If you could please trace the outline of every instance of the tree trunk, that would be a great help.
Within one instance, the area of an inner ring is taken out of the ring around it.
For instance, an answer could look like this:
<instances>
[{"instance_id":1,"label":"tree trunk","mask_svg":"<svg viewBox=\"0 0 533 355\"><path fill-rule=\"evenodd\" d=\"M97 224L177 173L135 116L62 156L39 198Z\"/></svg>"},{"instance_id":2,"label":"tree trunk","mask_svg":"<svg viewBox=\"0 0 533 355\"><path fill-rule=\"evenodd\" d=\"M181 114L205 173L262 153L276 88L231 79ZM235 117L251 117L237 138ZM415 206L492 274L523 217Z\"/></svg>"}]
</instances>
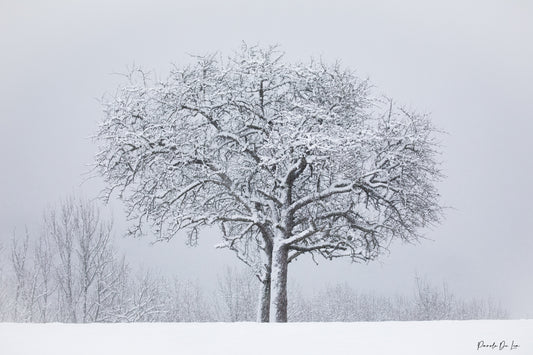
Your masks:
<instances>
[{"instance_id":1,"label":"tree trunk","mask_svg":"<svg viewBox=\"0 0 533 355\"><path fill-rule=\"evenodd\" d=\"M259 307L258 322L269 322L270 310L271 286L270 273L265 280L261 282L260 290Z\"/></svg>"},{"instance_id":2,"label":"tree trunk","mask_svg":"<svg viewBox=\"0 0 533 355\"><path fill-rule=\"evenodd\" d=\"M87 313L88 309L87 305L88 301L88 286L86 285L84 286L83 295L83 318L82 322L85 323L87 323Z\"/></svg>"},{"instance_id":3,"label":"tree trunk","mask_svg":"<svg viewBox=\"0 0 533 355\"><path fill-rule=\"evenodd\" d=\"M271 282L272 260L272 244L268 242L265 248L266 258L266 262L264 272L260 279L262 279L260 289L258 312L258 322L270 322L270 314L271 292ZM265 239L268 241L268 238Z\"/></svg>"},{"instance_id":4,"label":"tree trunk","mask_svg":"<svg viewBox=\"0 0 533 355\"><path fill-rule=\"evenodd\" d=\"M272 256L271 289L270 318L270 322L287 322L287 283L288 261L288 248L284 245L274 245Z\"/></svg>"}]
</instances>

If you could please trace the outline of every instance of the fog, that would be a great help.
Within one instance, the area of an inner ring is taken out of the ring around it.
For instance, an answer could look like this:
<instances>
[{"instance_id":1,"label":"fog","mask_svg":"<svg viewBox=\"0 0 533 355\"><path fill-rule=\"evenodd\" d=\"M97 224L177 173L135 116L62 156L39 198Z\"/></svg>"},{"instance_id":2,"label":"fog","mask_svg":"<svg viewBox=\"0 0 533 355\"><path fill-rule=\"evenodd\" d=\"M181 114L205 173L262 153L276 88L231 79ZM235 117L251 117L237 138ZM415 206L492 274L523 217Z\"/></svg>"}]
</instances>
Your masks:
<instances>
[{"instance_id":1,"label":"fog","mask_svg":"<svg viewBox=\"0 0 533 355\"><path fill-rule=\"evenodd\" d=\"M367 265L336 262L301 260L291 266L288 276L304 289L319 289L326 283L345 282L360 290L386 294L411 292L414 274L422 275L437 283L446 282L453 291L463 297L493 297L518 318L533 317L532 236L530 223L533 173L531 133L533 129L533 4L527 1L455 1L437 2L417 1L227 1L48 1L4 1L0 3L0 165L0 242L8 244L14 230L36 232L43 210L73 192L94 198L104 185L98 178L85 181L97 147L90 138L103 117L100 99L105 93L112 93L121 78L117 75L136 64L163 77L172 64L188 62L190 53L231 53L244 41L254 44L279 44L289 60L306 60L311 55L328 61L339 60L363 77L369 77L377 91L420 111L430 113L435 124L442 130L442 168L446 177L440 185L443 204L449 206L442 224L426 232L427 239L416 245L393 244L390 253ZM171 242L152 245L152 238L119 240L129 259L145 266L212 284L223 264L239 265L231 253L213 249L219 238L217 230L205 230L197 248L186 247L179 235ZM126 227L120 202L113 201L107 210L115 216L117 236Z\"/></svg>"}]
</instances>

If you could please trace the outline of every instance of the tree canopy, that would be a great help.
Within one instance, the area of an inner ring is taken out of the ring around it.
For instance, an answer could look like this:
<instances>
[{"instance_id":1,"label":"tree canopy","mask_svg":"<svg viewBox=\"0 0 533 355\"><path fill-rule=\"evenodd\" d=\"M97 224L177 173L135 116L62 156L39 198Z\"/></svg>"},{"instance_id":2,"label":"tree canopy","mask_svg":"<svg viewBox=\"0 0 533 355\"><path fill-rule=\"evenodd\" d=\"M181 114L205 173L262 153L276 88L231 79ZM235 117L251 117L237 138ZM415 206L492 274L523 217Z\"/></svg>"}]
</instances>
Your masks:
<instances>
[{"instance_id":1,"label":"tree canopy","mask_svg":"<svg viewBox=\"0 0 533 355\"><path fill-rule=\"evenodd\" d=\"M427 116L398 107L392 100L373 95L370 84L339 64L312 60L306 63L287 63L277 47L260 48L245 46L225 60L217 54L197 57L195 63L184 67L175 66L165 80L157 80L139 70L132 72L127 82L105 102L105 117L96 136L101 150L96 157L96 167L108 183L107 197L115 190L127 205L129 216L136 221L131 232L138 235L146 224L156 232L158 239L168 239L183 230L187 232L191 243L195 243L200 227L215 225L222 231L222 246L234 250L239 258L253 268L264 285L261 320L286 321L286 280L288 263L307 253L327 258L348 257L355 261L372 260L383 252L393 239L417 240L423 228L439 221L441 209L435 184L441 177L435 128Z\"/></svg>"}]
</instances>

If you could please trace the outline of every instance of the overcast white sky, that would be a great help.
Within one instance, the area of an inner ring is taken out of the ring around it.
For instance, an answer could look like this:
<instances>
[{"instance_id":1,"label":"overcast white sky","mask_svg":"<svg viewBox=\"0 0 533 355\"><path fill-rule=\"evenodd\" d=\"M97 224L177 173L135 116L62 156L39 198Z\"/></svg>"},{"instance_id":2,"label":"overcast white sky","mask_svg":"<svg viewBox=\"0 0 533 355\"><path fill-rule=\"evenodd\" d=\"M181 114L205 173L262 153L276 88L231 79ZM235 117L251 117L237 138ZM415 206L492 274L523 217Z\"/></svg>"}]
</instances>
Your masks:
<instances>
[{"instance_id":1,"label":"overcast white sky","mask_svg":"<svg viewBox=\"0 0 533 355\"><path fill-rule=\"evenodd\" d=\"M340 61L373 81L378 91L421 111L430 112L436 125L449 133L443 137L443 169L447 177L440 186L444 203L451 207L443 224L426 234L429 239L418 246L394 244L390 255L368 265L352 265L347 262L322 263L317 267L309 261L297 261L288 272L305 289L318 289L328 282L347 282L356 289L381 293L410 292L415 272L438 283L446 281L450 289L464 297L495 297L517 317L533 317L533 260L532 256L533 146L533 2L524 0L372 1L280 1L144 1L0 0L0 241L8 242L13 230L37 225L44 207L77 190L92 198L101 186L97 180L81 185L96 148L89 138L102 116L98 98L114 89L119 78L111 74L136 64L163 75L171 64L187 61L187 53L230 52L242 43L280 44L289 59L306 59L311 55ZM212 248L218 237L215 231L204 232L198 249L185 248L179 238L168 244L147 246L151 239L121 242L133 259L141 259L143 264L212 284L221 266L234 261L232 255ZM115 206L114 214L120 222L121 209Z\"/></svg>"}]
</instances>

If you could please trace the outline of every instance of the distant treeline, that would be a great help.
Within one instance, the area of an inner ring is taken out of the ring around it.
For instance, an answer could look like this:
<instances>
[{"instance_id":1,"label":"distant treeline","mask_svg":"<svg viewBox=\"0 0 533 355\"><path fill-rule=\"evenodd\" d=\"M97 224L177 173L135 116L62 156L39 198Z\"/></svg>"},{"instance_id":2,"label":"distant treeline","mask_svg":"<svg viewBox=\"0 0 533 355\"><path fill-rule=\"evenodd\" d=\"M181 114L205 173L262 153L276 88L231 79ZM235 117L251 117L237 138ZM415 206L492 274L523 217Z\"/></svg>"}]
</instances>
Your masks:
<instances>
[{"instance_id":1,"label":"distant treeline","mask_svg":"<svg viewBox=\"0 0 533 355\"><path fill-rule=\"evenodd\" d=\"M96 205L79 198L70 198L62 203L60 207L46 212L38 235L14 235L10 244L0 245L0 322L180 322L255 321L257 317L258 289L259 283L252 273L228 268L219 276L215 291L203 289L198 283L159 276L147 271L135 271L113 245L110 222L103 219ZM331 285L311 296L305 296L300 292L290 289L288 317L292 322L321 321L441 320L446 319L507 319L507 312L497 304L488 300L461 300L448 290L447 286L437 287L422 279L416 278L412 295L387 297L358 293L347 285Z\"/></svg>"}]
</instances>

